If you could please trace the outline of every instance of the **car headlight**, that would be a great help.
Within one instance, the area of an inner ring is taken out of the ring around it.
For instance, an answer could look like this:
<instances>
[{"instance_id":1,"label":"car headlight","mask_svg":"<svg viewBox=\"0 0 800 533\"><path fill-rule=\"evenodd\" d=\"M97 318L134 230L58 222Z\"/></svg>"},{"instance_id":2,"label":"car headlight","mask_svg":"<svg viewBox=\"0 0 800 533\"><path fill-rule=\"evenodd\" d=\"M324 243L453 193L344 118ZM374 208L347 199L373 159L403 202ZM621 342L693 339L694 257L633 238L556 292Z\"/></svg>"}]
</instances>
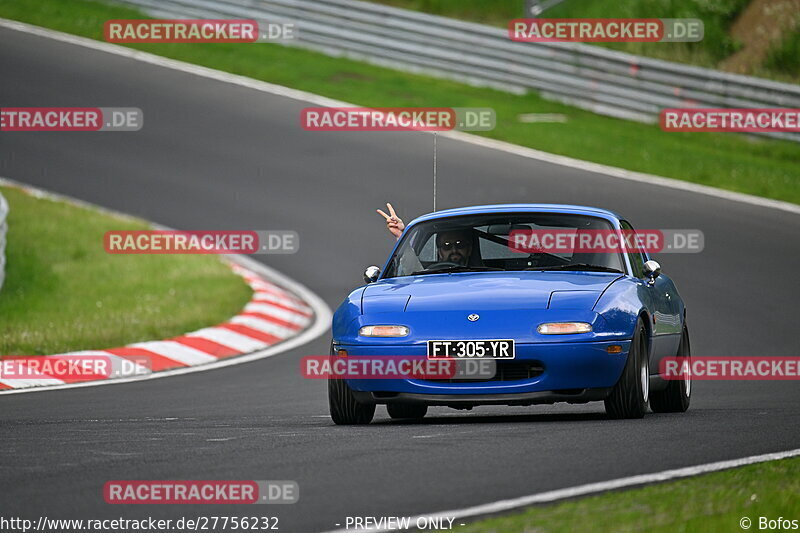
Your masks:
<instances>
[{"instance_id":1,"label":"car headlight","mask_svg":"<svg viewBox=\"0 0 800 533\"><path fill-rule=\"evenodd\" d=\"M360 328L359 333L360 336L369 337L406 337L409 333L409 327L398 325L376 325L374 326L364 326Z\"/></svg>"},{"instance_id":2,"label":"car headlight","mask_svg":"<svg viewBox=\"0 0 800 533\"><path fill-rule=\"evenodd\" d=\"M573 334L588 333L592 331L592 327L591 324L583 322L555 322L553 323L543 323L538 326L537 330L540 334L549 335Z\"/></svg>"}]
</instances>

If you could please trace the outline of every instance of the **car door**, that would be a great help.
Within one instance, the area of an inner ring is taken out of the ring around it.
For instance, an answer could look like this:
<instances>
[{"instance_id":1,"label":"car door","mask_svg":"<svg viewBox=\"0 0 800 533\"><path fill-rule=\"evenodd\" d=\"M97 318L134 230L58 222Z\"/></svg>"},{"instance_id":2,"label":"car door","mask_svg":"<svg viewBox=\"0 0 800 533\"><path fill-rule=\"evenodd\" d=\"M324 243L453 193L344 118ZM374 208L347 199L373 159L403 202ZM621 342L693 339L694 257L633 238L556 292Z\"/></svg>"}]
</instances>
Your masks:
<instances>
[{"instance_id":1,"label":"car door","mask_svg":"<svg viewBox=\"0 0 800 533\"><path fill-rule=\"evenodd\" d=\"M648 257L645 252L636 250L628 250L626 254L631 265L633 275L640 285L639 293L651 316L650 328L652 332L650 358L650 374L657 374L661 359L665 357L675 355L677 346L675 338L679 340L680 328L680 318L676 310L677 293L672 282L666 275L662 274L652 280L645 274L644 264ZM621 221L622 230L635 231L628 221Z\"/></svg>"}]
</instances>

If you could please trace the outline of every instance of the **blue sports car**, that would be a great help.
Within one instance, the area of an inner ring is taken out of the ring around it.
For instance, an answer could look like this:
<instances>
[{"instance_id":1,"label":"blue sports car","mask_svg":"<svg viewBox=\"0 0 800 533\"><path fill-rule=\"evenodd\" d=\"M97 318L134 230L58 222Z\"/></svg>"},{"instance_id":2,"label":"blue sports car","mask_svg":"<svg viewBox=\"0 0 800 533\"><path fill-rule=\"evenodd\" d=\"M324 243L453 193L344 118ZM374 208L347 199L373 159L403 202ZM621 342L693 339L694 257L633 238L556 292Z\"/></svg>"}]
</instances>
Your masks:
<instances>
[{"instance_id":1,"label":"blue sports car","mask_svg":"<svg viewBox=\"0 0 800 533\"><path fill-rule=\"evenodd\" d=\"M331 360L349 357L388 358L406 356L433 359L492 361L491 372L485 375L411 376L386 379L367 377L328 379L330 413L335 424L369 424L378 404L385 404L391 418L420 419L431 405L460 409L489 404L522 405L603 401L610 418L642 418L649 406L655 412L684 412L690 404L691 384L689 372L667 379L659 373L659 363L666 357L687 361L690 355L686 310L675 286L642 248L623 244L614 250L576 248L556 250L513 245L518 238L549 232L558 235L634 233L630 223L612 212L597 208L561 205L514 204L468 207L436 212L417 218L406 227L383 268L369 267L365 273L366 284L349 294L334 314Z\"/></svg>"}]
</instances>

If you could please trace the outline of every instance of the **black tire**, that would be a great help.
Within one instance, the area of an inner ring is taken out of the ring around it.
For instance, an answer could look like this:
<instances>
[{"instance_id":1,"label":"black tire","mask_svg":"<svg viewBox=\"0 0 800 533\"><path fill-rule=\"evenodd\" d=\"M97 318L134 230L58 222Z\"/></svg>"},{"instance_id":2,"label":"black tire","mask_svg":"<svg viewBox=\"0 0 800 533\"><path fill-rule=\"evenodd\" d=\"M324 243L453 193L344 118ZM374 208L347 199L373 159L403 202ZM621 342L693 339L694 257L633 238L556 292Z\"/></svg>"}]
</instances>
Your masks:
<instances>
[{"instance_id":1,"label":"black tire","mask_svg":"<svg viewBox=\"0 0 800 533\"><path fill-rule=\"evenodd\" d=\"M427 414L428 406L424 404L408 403L390 403L386 405L389 416L393 419L422 419Z\"/></svg>"},{"instance_id":2,"label":"black tire","mask_svg":"<svg viewBox=\"0 0 800 533\"><path fill-rule=\"evenodd\" d=\"M328 388L329 408L331 417L334 423L338 425L365 425L370 423L373 419L376 407L375 403L359 403L355 398L350 388L343 379L328 379Z\"/></svg>"},{"instance_id":3,"label":"black tire","mask_svg":"<svg viewBox=\"0 0 800 533\"><path fill-rule=\"evenodd\" d=\"M631 419L642 418L647 410L649 395L649 363L647 334L641 317L637 321L635 332L631 344L631 348L622 375L605 402L605 408L608 416L613 419Z\"/></svg>"},{"instance_id":4,"label":"black tire","mask_svg":"<svg viewBox=\"0 0 800 533\"><path fill-rule=\"evenodd\" d=\"M655 392L651 395L650 402L651 408L654 412L661 413L672 413L685 412L689 407L691 396L691 377L689 369L691 354L688 329L685 323L683 330L678 350L676 356L681 364L686 363L685 368L686 372L683 379L675 380L670 380L668 386L662 391Z\"/></svg>"}]
</instances>

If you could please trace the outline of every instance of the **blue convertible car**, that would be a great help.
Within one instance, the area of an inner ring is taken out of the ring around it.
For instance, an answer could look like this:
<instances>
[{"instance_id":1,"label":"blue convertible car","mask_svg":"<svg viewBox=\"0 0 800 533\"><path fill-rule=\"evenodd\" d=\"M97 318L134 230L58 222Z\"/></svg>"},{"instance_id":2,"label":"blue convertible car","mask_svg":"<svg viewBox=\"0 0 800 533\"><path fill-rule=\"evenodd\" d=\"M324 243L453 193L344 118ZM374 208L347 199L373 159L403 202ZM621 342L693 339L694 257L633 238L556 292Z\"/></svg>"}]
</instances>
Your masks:
<instances>
[{"instance_id":1,"label":"blue convertible car","mask_svg":"<svg viewBox=\"0 0 800 533\"><path fill-rule=\"evenodd\" d=\"M483 377L456 376L437 379L427 377L328 379L330 414L336 424L367 424L372 420L377 404L385 404L392 418L423 418L431 405L465 409L488 404L515 405L602 401L611 418L641 418L649 407L656 412L684 412L689 406L691 387L688 371L671 380L659 374L659 363L664 357L688 358L690 354L685 306L673 283L643 249L627 246L613 251L576 249L556 252L512 246L512 236L547 231L562 234L634 232L629 222L606 210L576 206L519 204L469 207L441 211L419 217L407 226L383 269L369 267L365 273L366 285L354 290L337 309L333 321L332 359L351 356L439 358L492 360L492 373Z\"/></svg>"}]
</instances>

